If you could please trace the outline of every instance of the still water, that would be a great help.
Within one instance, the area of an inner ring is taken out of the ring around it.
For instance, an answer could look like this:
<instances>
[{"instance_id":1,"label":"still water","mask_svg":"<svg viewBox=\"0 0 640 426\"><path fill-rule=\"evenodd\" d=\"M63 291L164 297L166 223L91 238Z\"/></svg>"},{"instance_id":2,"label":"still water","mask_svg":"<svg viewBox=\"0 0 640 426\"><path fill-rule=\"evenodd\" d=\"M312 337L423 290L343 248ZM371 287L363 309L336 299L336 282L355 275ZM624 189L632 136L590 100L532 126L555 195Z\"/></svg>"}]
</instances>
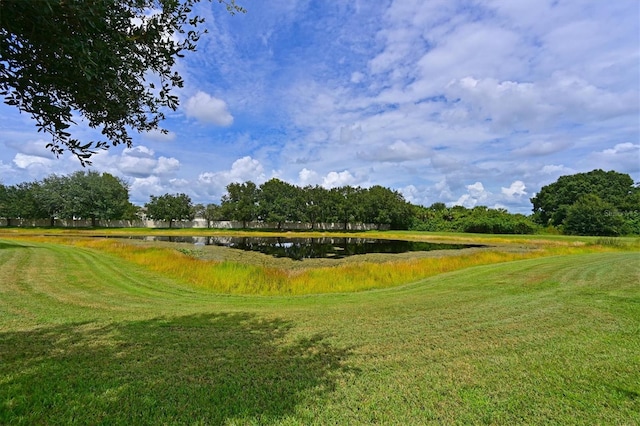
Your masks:
<instances>
[{"instance_id":1,"label":"still water","mask_svg":"<svg viewBox=\"0 0 640 426\"><path fill-rule=\"evenodd\" d=\"M295 238L273 237L155 237L144 237L145 240L163 241L194 244L199 246L208 245L222 246L234 249L249 251L255 251L276 257L286 257L296 260L301 260L307 258L326 258L339 259L349 256L373 253L381 253L390 254L420 251L445 250L452 250L475 247L483 247L479 245L459 244L448 244L379 239L353 238Z\"/></svg>"}]
</instances>

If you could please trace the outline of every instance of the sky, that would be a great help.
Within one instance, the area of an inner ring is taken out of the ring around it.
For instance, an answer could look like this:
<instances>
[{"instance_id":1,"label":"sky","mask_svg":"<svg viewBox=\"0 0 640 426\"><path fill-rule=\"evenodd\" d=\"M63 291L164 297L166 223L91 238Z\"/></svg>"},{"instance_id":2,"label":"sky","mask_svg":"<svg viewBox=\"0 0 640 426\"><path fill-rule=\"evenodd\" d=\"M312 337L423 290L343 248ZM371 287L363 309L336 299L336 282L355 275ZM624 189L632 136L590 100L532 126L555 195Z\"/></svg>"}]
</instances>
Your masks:
<instances>
[{"instance_id":1,"label":"sky","mask_svg":"<svg viewBox=\"0 0 640 426\"><path fill-rule=\"evenodd\" d=\"M176 66L186 85L176 92L182 102L176 112L169 111L162 125L169 133L133 134L133 148L118 146L93 156L93 166L84 169L76 158L68 154L56 159L45 147L48 141L27 114L0 103L0 183L8 185L86 170L111 173L129 184L131 202L142 206L152 195L187 193L194 203L219 203L228 183L252 181L258 185L274 177L298 186L317 185L329 188L345 185L365 187L380 185L399 191L410 203L428 206L436 202L471 207L482 205L527 214L531 213L530 197L560 176L601 169L630 174L634 181L640 181L640 3L636 0L386 0L374 1L308 0L237 0L248 12L231 16L216 2L199 4L196 11L206 19L207 34L200 39L197 52L189 53ZM75 136L88 141L100 136L82 125Z\"/></svg>"}]
</instances>

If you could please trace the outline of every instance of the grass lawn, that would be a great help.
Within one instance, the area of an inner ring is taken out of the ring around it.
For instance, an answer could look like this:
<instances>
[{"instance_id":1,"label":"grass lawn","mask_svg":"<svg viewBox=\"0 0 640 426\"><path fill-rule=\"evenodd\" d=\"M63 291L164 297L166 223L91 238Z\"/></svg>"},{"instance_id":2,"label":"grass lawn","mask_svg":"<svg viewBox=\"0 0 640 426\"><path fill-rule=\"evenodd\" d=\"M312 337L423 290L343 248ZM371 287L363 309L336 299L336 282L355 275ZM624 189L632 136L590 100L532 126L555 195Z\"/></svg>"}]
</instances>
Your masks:
<instances>
[{"instance_id":1,"label":"grass lawn","mask_svg":"<svg viewBox=\"0 0 640 426\"><path fill-rule=\"evenodd\" d=\"M371 291L299 296L250 296L217 294L95 248L0 237L0 424L545 424L640 424L640 251L627 250L558 255L476 266L432 276L411 284Z\"/></svg>"}]
</instances>

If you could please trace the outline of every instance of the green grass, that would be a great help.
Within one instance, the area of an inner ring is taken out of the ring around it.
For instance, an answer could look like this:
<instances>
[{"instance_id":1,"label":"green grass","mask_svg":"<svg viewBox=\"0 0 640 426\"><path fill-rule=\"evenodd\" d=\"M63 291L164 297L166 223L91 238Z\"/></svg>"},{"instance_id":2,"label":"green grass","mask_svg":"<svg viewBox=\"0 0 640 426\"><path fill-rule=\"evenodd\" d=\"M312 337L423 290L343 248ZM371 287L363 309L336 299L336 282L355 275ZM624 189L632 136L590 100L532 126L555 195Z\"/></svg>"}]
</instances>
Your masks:
<instances>
[{"instance_id":1,"label":"green grass","mask_svg":"<svg viewBox=\"0 0 640 426\"><path fill-rule=\"evenodd\" d=\"M0 239L0 424L572 424L640 424L640 252L613 247L610 252L573 254L478 266L437 275L409 285L366 292L283 297L217 295L95 249L39 242Z\"/></svg>"}]
</instances>

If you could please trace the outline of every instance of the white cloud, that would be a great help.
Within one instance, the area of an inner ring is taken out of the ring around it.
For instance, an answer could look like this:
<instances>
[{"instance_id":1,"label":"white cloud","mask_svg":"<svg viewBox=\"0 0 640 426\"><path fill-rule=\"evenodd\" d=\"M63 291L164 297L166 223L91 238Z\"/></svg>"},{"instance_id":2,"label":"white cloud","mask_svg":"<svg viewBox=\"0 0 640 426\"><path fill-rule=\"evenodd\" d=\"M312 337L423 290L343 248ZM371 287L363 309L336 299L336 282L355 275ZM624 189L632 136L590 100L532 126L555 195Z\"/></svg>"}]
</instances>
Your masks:
<instances>
[{"instance_id":1,"label":"white cloud","mask_svg":"<svg viewBox=\"0 0 640 426\"><path fill-rule=\"evenodd\" d=\"M467 186L467 188L470 194L474 197L485 197L486 195L487 194L483 185L480 181L475 183Z\"/></svg>"},{"instance_id":2,"label":"white cloud","mask_svg":"<svg viewBox=\"0 0 640 426\"><path fill-rule=\"evenodd\" d=\"M246 156L235 161L232 165L229 175L233 180L241 182L251 180L255 182L259 182L265 180L264 169L261 162L248 156Z\"/></svg>"},{"instance_id":3,"label":"white cloud","mask_svg":"<svg viewBox=\"0 0 640 426\"><path fill-rule=\"evenodd\" d=\"M510 199L518 198L526 195L528 193L525 191L526 187L523 181L518 180L511 183L510 188L501 187L501 191L503 195Z\"/></svg>"},{"instance_id":4,"label":"white cloud","mask_svg":"<svg viewBox=\"0 0 640 426\"><path fill-rule=\"evenodd\" d=\"M138 178L146 178L153 175L160 176L165 176L172 175L180 169L180 162L177 158L161 156L157 159L155 152L151 149L142 145L135 146L137 147L124 149L121 155L117 157L109 156L109 159L102 159L94 164L103 168L115 169L126 176Z\"/></svg>"},{"instance_id":5,"label":"white cloud","mask_svg":"<svg viewBox=\"0 0 640 426\"><path fill-rule=\"evenodd\" d=\"M451 154L435 154L431 156L431 165L440 171L446 173L450 173L464 168L465 164L459 156L455 156Z\"/></svg>"},{"instance_id":6,"label":"white cloud","mask_svg":"<svg viewBox=\"0 0 640 426\"><path fill-rule=\"evenodd\" d=\"M7 147L17 150L20 153L32 157L40 157L46 159L56 159L55 155L54 155L50 149L46 148L46 145L50 142L41 139L24 142L20 142L12 141L6 142Z\"/></svg>"},{"instance_id":7,"label":"white cloud","mask_svg":"<svg viewBox=\"0 0 640 426\"><path fill-rule=\"evenodd\" d=\"M592 153L588 156L587 161L593 168L600 168L608 170L614 170L623 173L636 173L640 172L640 144L635 144L628 142L617 144L612 148L608 148L601 151Z\"/></svg>"},{"instance_id":8,"label":"white cloud","mask_svg":"<svg viewBox=\"0 0 640 426\"><path fill-rule=\"evenodd\" d=\"M153 156L153 152L143 147L136 147L136 149L126 150L122 153L116 166L123 174L136 177L147 177L153 174L153 172L157 164L157 160Z\"/></svg>"},{"instance_id":9,"label":"white cloud","mask_svg":"<svg viewBox=\"0 0 640 426\"><path fill-rule=\"evenodd\" d=\"M162 156L158 158L157 163L153 171L154 174L162 175L166 175L171 174L175 172L180 169L180 161L175 158L169 158Z\"/></svg>"},{"instance_id":10,"label":"white cloud","mask_svg":"<svg viewBox=\"0 0 640 426\"><path fill-rule=\"evenodd\" d=\"M33 167L40 167L46 169L53 165L54 160L49 158L45 158L40 156L30 155L21 153L17 153L14 158L13 162L17 167L21 169L25 169Z\"/></svg>"},{"instance_id":11,"label":"white cloud","mask_svg":"<svg viewBox=\"0 0 640 426\"><path fill-rule=\"evenodd\" d=\"M468 192L460 196L455 202L451 203L453 205L458 205L463 206L468 208L472 208L478 205L484 205L491 193L484 189L484 185L480 182L476 182L473 184L466 186Z\"/></svg>"},{"instance_id":12,"label":"white cloud","mask_svg":"<svg viewBox=\"0 0 640 426\"><path fill-rule=\"evenodd\" d=\"M134 200L141 204L149 200L149 195L161 195L169 192L158 176L146 176L148 177L134 178L129 187L131 199Z\"/></svg>"},{"instance_id":13,"label":"white cloud","mask_svg":"<svg viewBox=\"0 0 640 426\"><path fill-rule=\"evenodd\" d=\"M454 81L447 86L447 96L453 99L457 98L461 99L460 108L466 108L468 114L478 120L490 120L492 125L499 129L512 129L519 130L552 128L558 123L600 119L638 112L637 95L630 92L616 93L598 88L578 77L556 73L548 80L536 82L499 81L493 78L476 79L468 76Z\"/></svg>"},{"instance_id":14,"label":"white cloud","mask_svg":"<svg viewBox=\"0 0 640 426\"><path fill-rule=\"evenodd\" d=\"M318 175L315 171L307 169L308 168L303 168L299 173L299 181L301 186L312 185L317 183L318 181Z\"/></svg>"},{"instance_id":15,"label":"white cloud","mask_svg":"<svg viewBox=\"0 0 640 426\"><path fill-rule=\"evenodd\" d=\"M454 196L448 183L445 177L436 183L433 187L437 193L436 199L440 201L451 200Z\"/></svg>"},{"instance_id":16,"label":"white cloud","mask_svg":"<svg viewBox=\"0 0 640 426\"><path fill-rule=\"evenodd\" d=\"M198 184L207 194L215 196L221 196L224 192L227 185L233 182L242 183L251 181L258 185L262 183L266 180L263 166L258 160L254 159L248 155L233 162L230 170L214 172L207 172L201 173L198 177Z\"/></svg>"},{"instance_id":17,"label":"white cloud","mask_svg":"<svg viewBox=\"0 0 640 426\"><path fill-rule=\"evenodd\" d=\"M188 117L192 117L203 123L208 123L226 127L231 125L234 119L228 110L227 105L223 100L216 98L202 91L198 91L196 94L189 98L185 104L185 113Z\"/></svg>"},{"instance_id":18,"label":"white cloud","mask_svg":"<svg viewBox=\"0 0 640 426\"><path fill-rule=\"evenodd\" d=\"M353 185L356 180L354 176L347 170L340 172L330 171L323 179L322 186L328 189L348 185Z\"/></svg>"},{"instance_id":19,"label":"white cloud","mask_svg":"<svg viewBox=\"0 0 640 426\"><path fill-rule=\"evenodd\" d=\"M519 56L522 42L517 34L509 29L492 25L488 22L459 22L457 26L446 28L434 28L426 35L435 42L435 47L424 54L417 64L423 78L414 85L415 92L424 95L435 94L446 84L447 80L461 78L472 73L480 77L499 76L505 76L518 73L522 65ZM473 20L472 16L459 15L458 20L466 19ZM504 57L509 57L510 61L504 61ZM443 29L449 33L440 33Z\"/></svg>"},{"instance_id":20,"label":"white cloud","mask_svg":"<svg viewBox=\"0 0 640 426\"><path fill-rule=\"evenodd\" d=\"M633 156L633 155L637 156L640 149L640 144L626 143L617 144L612 148L603 150L601 154L608 155L619 155L617 154L626 155L628 154Z\"/></svg>"},{"instance_id":21,"label":"white cloud","mask_svg":"<svg viewBox=\"0 0 640 426\"><path fill-rule=\"evenodd\" d=\"M183 190L189 190L191 186L191 184L189 180L176 178L178 179L170 179L169 181L170 185L174 188L179 188Z\"/></svg>"},{"instance_id":22,"label":"white cloud","mask_svg":"<svg viewBox=\"0 0 640 426\"><path fill-rule=\"evenodd\" d=\"M411 203L418 204L422 202L422 195L419 189L414 185L409 185L398 190L404 196L405 200Z\"/></svg>"}]
</instances>

